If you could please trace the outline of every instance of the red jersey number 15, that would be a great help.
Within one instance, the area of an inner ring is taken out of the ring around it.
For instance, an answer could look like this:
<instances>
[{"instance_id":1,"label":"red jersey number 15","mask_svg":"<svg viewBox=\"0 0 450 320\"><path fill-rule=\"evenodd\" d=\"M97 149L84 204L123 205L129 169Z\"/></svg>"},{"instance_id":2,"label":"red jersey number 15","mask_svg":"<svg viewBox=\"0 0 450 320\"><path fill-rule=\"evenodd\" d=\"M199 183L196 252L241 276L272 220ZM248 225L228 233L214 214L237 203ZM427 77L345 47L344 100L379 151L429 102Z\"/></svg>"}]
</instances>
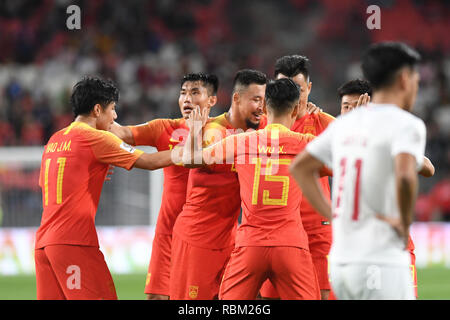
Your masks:
<instances>
[{"instance_id":1,"label":"red jersey number 15","mask_svg":"<svg viewBox=\"0 0 450 320\"><path fill-rule=\"evenodd\" d=\"M281 198L270 198L270 190L263 190L262 205L273 205L286 206L288 197L289 187L289 176L276 175L272 175L272 168L273 164L280 165L288 165L291 163L291 159L275 159L273 160L269 159L266 165L266 169L264 177L265 181L272 182L282 182L282 194ZM257 205L258 203L259 187L261 175L262 159L260 158L253 158L251 163L255 164L254 180L252 196L252 205Z\"/></svg>"}]
</instances>

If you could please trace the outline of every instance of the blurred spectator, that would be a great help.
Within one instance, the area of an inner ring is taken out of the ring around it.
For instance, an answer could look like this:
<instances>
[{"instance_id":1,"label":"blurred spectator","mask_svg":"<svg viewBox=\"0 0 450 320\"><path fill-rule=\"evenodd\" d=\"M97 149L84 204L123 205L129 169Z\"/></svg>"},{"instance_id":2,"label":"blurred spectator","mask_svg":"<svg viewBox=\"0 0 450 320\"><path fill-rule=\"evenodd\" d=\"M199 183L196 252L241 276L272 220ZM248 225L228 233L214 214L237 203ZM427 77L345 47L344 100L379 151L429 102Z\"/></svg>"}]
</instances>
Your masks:
<instances>
[{"instance_id":1,"label":"blurred spectator","mask_svg":"<svg viewBox=\"0 0 450 320\"><path fill-rule=\"evenodd\" d=\"M450 222L450 175L448 177L442 180L434 186L429 195L433 210L437 210L440 215L442 220Z\"/></svg>"},{"instance_id":2,"label":"blurred spectator","mask_svg":"<svg viewBox=\"0 0 450 320\"><path fill-rule=\"evenodd\" d=\"M438 181L449 171L450 99L450 38L447 33L450 28L450 5L447 1L401 0L380 1L334 0L257 0L249 1L227 0L148 1L80 0L76 1L56 0L9 0L0 2L0 136L0 146L45 144L51 133L68 125L73 119L69 101L70 90L77 81L85 75L100 75L116 82L120 89L120 99L117 109L120 123L135 124L157 117L179 117L178 103L179 81L184 73L202 71L216 73L220 81L218 105L211 110L213 116L229 109L232 78L239 68L256 68L272 76L274 60L283 55L296 53L308 56L311 61L312 101L329 113L336 115L340 112L335 90L344 82L361 75L359 61L362 53L370 43L388 40L405 41L417 48L424 57L424 64L420 67L421 81L415 111L427 124L427 154L436 167L436 177L433 182ZM66 6L76 4L82 9L81 30L67 30L66 25ZM367 7L372 4L381 6L381 30L370 30L366 28ZM423 184L420 192L426 195L434 184ZM418 206L427 208L425 197L419 197ZM424 219L432 217L428 210L422 210Z\"/></svg>"}]
</instances>

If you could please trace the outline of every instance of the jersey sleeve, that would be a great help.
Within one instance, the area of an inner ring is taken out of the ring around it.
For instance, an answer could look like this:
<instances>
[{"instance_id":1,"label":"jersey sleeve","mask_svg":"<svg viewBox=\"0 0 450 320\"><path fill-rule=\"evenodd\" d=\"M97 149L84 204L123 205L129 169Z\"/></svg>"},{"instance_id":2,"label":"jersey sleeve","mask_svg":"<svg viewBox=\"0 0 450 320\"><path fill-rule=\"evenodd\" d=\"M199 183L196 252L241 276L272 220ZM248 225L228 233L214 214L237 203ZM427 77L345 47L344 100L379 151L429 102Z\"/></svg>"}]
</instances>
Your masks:
<instances>
[{"instance_id":1,"label":"jersey sleeve","mask_svg":"<svg viewBox=\"0 0 450 320\"><path fill-rule=\"evenodd\" d=\"M133 147L127 144L110 132L102 131L97 130L97 131L91 134L89 141L91 149L96 159L100 162L124 168L130 170L136 161L144 152Z\"/></svg>"},{"instance_id":2,"label":"jersey sleeve","mask_svg":"<svg viewBox=\"0 0 450 320\"><path fill-rule=\"evenodd\" d=\"M306 147L306 150L313 156L318 159L322 162L327 166L331 168L332 166L332 149L331 151L333 133L335 126L335 121L328 126L328 127L323 133L310 142Z\"/></svg>"},{"instance_id":3,"label":"jersey sleeve","mask_svg":"<svg viewBox=\"0 0 450 320\"><path fill-rule=\"evenodd\" d=\"M156 119L140 125L132 126L128 126L131 130L135 144L136 145L143 145L156 147L157 142L162 133L165 129L166 125L168 119Z\"/></svg>"},{"instance_id":4,"label":"jersey sleeve","mask_svg":"<svg viewBox=\"0 0 450 320\"><path fill-rule=\"evenodd\" d=\"M329 114L324 112L320 112L319 115L319 120L323 128L327 128L329 124L335 120L335 119L336 118Z\"/></svg>"},{"instance_id":5,"label":"jersey sleeve","mask_svg":"<svg viewBox=\"0 0 450 320\"><path fill-rule=\"evenodd\" d=\"M416 160L417 169L419 172L422 167L424 158L425 147L426 141L426 129L425 125L423 121L419 119L412 119L415 121L405 121L404 125L398 127L392 139L391 150L391 155L394 157L401 153L406 153L410 154L414 156Z\"/></svg>"},{"instance_id":6,"label":"jersey sleeve","mask_svg":"<svg viewBox=\"0 0 450 320\"><path fill-rule=\"evenodd\" d=\"M208 147L203 149L203 158L206 164L229 164L233 163L236 156L237 145L238 139L237 135L231 135Z\"/></svg>"}]
</instances>

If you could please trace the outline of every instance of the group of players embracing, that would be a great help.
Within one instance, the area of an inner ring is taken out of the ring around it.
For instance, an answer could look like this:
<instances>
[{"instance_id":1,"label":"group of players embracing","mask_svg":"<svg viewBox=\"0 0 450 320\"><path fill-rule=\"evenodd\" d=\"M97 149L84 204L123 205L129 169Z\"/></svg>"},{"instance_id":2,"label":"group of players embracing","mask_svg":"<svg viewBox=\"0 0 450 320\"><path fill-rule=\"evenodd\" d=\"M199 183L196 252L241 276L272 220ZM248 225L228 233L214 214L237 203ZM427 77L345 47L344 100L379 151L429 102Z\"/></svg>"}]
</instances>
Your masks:
<instances>
[{"instance_id":1,"label":"group of players embracing","mask_svg":"<svg viewBox=\"0 0 450 320\"><path fill-rule=\"evenodd\" d=\"M234 299L324 299L414 299L417 295L414 246L409 234L418 182L417 173L427 176L434 175L434 167L424 155L426 134L424 122L410 113L418 90L419 75L415 67L420 61L419 53L402 43L388 42L372 45L362 57L362 70L366 80L353 80L338 88L342 115L336 119L308 101L312 86L307 58L299 55L283 56L275 62L273 81L260 71L249 69L238 70L234 78L229 111L215 117L209 117L210 109L216 105L219 82L215 74L189 73L181 79L179 101L181 117L177 119L156 119L136 126L122 126L116 122L115 104L118 100L118 90L111 82L89 77L76 84L71 97L75 120L71 125L55 133L46 145L42 159L40 180L44 208L41 225L37 232L35 254L38 299L117 299L114 283L99 247L95 226L95 216L104 180L110 165L131 169L135 167L150 170L164 168L163 194L155 232L145 289L148 299ZM133 146L154 146L159 151L151 154L143 152ZM78 272L77 284L69 283L69 269ZM332 193L329 184L329 176L333 177Z\"/></svg>"}]
</instances>

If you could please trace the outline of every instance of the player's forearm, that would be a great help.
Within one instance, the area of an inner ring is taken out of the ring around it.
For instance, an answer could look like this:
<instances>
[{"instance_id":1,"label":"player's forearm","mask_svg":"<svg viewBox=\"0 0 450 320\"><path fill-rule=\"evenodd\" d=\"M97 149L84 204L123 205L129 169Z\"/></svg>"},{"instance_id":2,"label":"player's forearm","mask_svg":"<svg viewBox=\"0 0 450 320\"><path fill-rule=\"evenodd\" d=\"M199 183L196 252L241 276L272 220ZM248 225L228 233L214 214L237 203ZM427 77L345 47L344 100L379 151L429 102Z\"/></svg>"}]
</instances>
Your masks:
<instances>
[{"instance_id":1,"label":"player's forearm","mask_svg":"<svg viewBox=\"0 0 450 320\"><path fill-rule=\"evenodd\" d=\"M134 167L142 169L150 170L154 170L166 167L172 165L176 164L176 161L173 156L173 152L170 150L159 152L148 154L150 153L145 153L141 155L135 163Z\"/></svg>"},{"instance_id":2,"label":"player's forearm","mask_svg":"<svg viewBox=\"0 0 450 320\"><path fill-rule=\"evenodd\" d=\"M418 178L416 170L416 161L413 155L406 153L401 153L395 157L395 176L396 186L397 202L401 220L405 230L407 230L412 221L415 201L418 185Z\"/></svg>"},{"instance_id":3,"label":"player's forearm","mask_svg":"<svg viewBox=\"0 0 450 320\"><path fill-rule=\"evenodd\" d=\"M202 130L197 130L197 132L193 134L193 130L190 130L185 144L183 148L183 152L182 161L184 167L189 168L195 168L204 166L205 162L203 158L202 137Z\"/></svg>"},{"instance_id":4,"label":"player's forearm","mask_svg":"<svg viewBox=\"0 0 450 320\"><path fill-rule=\"evenodd\" d=\"M112 133L128 144L133 145L135 145L135 143L131 129L129 127L120 125L116 122L114 122L111 127L110 132Z\"/></svg>"},{"instance_id":5,"label":"player's forearm","mask_svg":"<svg viewBox=\"0 0 450 320\"><path fill-rule=\"evenodd\" d=\"M431 161L426 157L424 157L424 160L422 168L419 172L419 174L425 177L430 177L434 175L435 171L435 169Z\"/></svg>"},{"instance_id":6,"label":"player's forearm","mask_svg":"<svg viewBox=\"0 0 450 320\"><path fill-rule=\"evenodd\" d=\"M402 223L407 231L412 222L413 214L414 207L418 184L418 180L417 175L407 175L397 177L396 181L397 195L397 200L402 222Z\"/></svg>"}]
</instances>

